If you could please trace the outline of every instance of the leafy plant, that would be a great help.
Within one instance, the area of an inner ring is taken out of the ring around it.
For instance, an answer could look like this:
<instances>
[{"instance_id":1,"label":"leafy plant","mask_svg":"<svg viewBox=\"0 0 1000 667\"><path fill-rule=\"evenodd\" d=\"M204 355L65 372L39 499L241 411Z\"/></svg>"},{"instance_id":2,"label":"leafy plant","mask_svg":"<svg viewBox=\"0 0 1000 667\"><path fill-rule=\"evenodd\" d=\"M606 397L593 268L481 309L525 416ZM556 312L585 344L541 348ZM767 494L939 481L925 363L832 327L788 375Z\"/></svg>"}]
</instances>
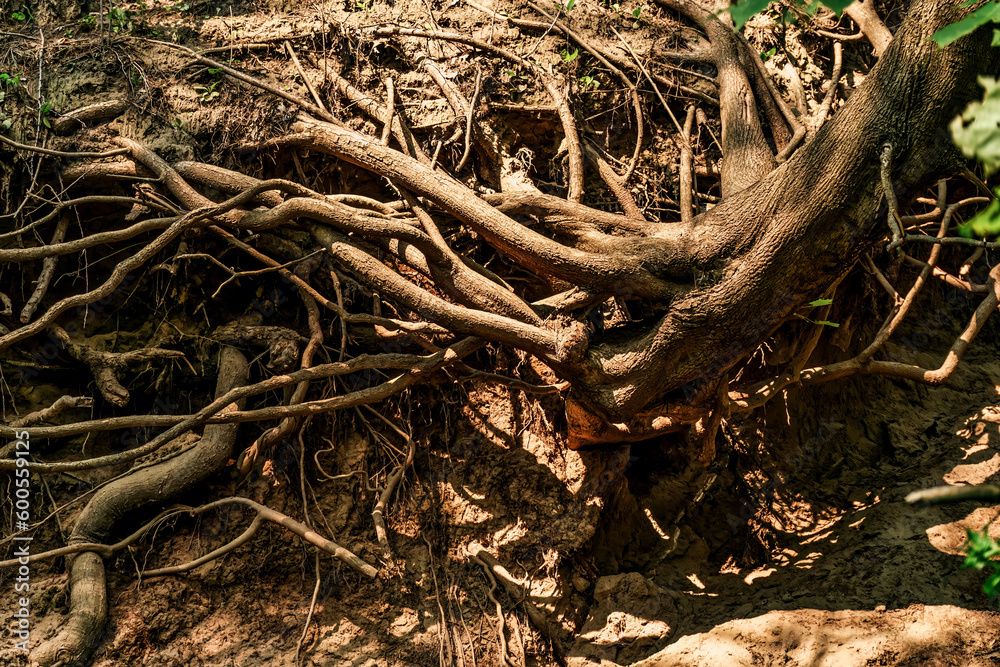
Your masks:
<instances>
[{"instance_id":1,"label":"leafy plant","mask_svg":"<svg viewBox=\"0 0 1000 667\"><path fill-rule=\"evenodd\" d=\"M357 11L363 11L367 13L371 12L370 4L370 0L357 0L354 4L354 9Z\"/></svg>"},{"instance_id":2,"label":"leafy plant","mask_svg":"<svg viewBox=\"0 0 1000 667\"><path fill-rule=\"evenodd\" d=\"M527 75L520 74L515 70L511 69L507 69L502 72L508 77L507 84L507 92L511 99L514 100L518 94L523 92L527 86L522 82L528 79Z\"/></svg>"},{"instance_id":3,"label":"leafy plant","mask_svg":"<svg viewBox=\"0 0 1000 667\"><path fill-rule=\"evenodd\" d=\"M216 89L221 83L221 81L215 81L207 86L201 85L194 85L193 88L199 95L202 103L208 103L219 97L220 93Z\"/></svg>"},{"instance_id":4,"label":"leafy plant","mask_svg":"<svg viewBox=\"0 0 1000 667\"><path fill-rule=\"evenodd\" d=\"M19 11L15 11L11 14L11 18L17 21L21 21L22 22L30 20L34 18L30 10L26 4L22 4Z\"/></svg>"},{"instance_id":5,"label":"leafy plant","mask_svg":"<svg viewBox=\"0 0 1000 667\"><path fill-rule=\"evenodd\" d=\"M575 4L576 0L569 0L564 4L558 2L554 3L558 13L563 14L567 14L571 11Z\"/></svg>"},{"instance_id":6,"label":"leafy plant","mask_svg":"<svg viewBox=\"0 0 1000 667\"><path fill-rule=\"evenodd\" d=\"M129 82L133 89L141 89L143 86L144 80L142 71L138 68L134 66L130 67Z\"/></svg>"},{"instance_id":7,"label":"leafy plant","mask_svg":"<svg viewBox=\"0 0 1000 667\"><path fill-rule=\"evenodd\" d=\"M597 88L600 84L597 80L590 76L581 76L580 81L581 87L584 89L593 88Z\"/></svg>"},{"instance_id":8,"label":"leafy plant","mask_svg":"<svg viewBox=\"0 0 1000 667\"><path fill-rule=\"evenodd\" d=\"M576 59L579 54L579 50L575 48L572 53L564 48L560 53L561 58L564 63L569 63Z\"/></svg>"},{"instance_id":9,"label":"leafy plant","mask_svg":"<svg viewBox=\"0 0 1000 667\"><path fill-rule=\"evenodd\" d=\"M967 530L967 542L965 548L966 558L962 566L963 569L972 568L979 570L989 568L991 572L984 582L982 588L990 599L996 598L1000 591L1000 563L993 559L1000 554L1000 545L988 535L985 528L982 533Z\"/></svg>"},{"instance_id":10,"label":"leafy plant","mask_svg":"<svg viewBox=\"0 0 1000 667\"><path fill-rule=\"evenodd\" d=\"M23 83L23 78L19 75L11 75L7 73L0 73L0 84L10 87L15 87Z\"/></svg>"},{"instance_id":11,"label":"leafy plant","mask_svg":"<svg viewBox=\"0 0 1000 667\"><path fill-rule=\"evenodd\" d=\"M51 129L51 122L49 117L53 112L53 107L51 103L45 102L47 103L42 104L39 110L41 117L42 122L45 127Z\"/></svg>"},{"instance_id":12,"label":"leafy plant","mask_svg":"<svg viewBox=\"0 0 1000 667\"><path fill-rule=\"evenodd\" d=\"M132 12L118 8L111 8L108 13L112 31L116 33L121 32L126 32L132 30Z\"/></svg>"}]
</instances>

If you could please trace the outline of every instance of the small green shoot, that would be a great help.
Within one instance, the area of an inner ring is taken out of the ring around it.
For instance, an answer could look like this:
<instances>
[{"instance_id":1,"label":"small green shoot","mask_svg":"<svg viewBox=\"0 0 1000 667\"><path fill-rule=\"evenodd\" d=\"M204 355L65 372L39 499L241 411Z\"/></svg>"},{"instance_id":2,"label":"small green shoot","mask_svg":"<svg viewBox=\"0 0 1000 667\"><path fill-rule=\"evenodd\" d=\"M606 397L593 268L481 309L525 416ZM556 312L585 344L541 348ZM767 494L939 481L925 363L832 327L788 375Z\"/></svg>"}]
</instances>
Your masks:
<instances>
[{"instance_id":1,"label":"small green shoot","mask_svg":"<svg viewBox=\"0 0 1000 667\"><path fill-rule=\"evenodd\" d=\"M12 12L11 17L12 19L17 21L24 22L30 20L34 18L30 10L27 5L21 4L20 10Z\"/></svg>"},{"instance_id":2,"label":"small green shoot","mask_svg":"<svg viewBox=\"0 0 1000 667\"><path fill-rule=\"evenodd\" d=\"M598 88L600 84L598 80L590 76L582 76L580 79L581 88L585 90L591 88Z\"/></svg>"},{"instance_id":3,"label":"small green shoot","mask_svg":"<svg viewBox=\"0 0 1000 667\"><path fill-rule=\"evenodd\" d=\"M220 93L215 89L220 85L221 81L216 81L207 86L201 85L194 85L193 88L199 95L202 103L208 103L219 97Z\"/></svg>"},{"instance_id":4,"label":"small green shoot","mask_svg":"<svg viewBox=\"0 0 1000 667\"><path fill-rule=\"evenodd\" d=\"M560 53L561 58L564 63L569 63L576 59L579 54L579 50L575 48L572 53L567 50L569 49L563 49Z\"/></svg>"},{"instance_id":5,"label":"small green shoot","mask_svg":"<svg viewBox=\"0 0 1000 667\"><path fill-rule=\"evenodd\" d=\"M51 129L51 122L49 117L52 113L53 109L52 103L47 103L42 104L39 110L41 116L41 120L43 124L46 128Z\"/></svg>"}]
</instances>

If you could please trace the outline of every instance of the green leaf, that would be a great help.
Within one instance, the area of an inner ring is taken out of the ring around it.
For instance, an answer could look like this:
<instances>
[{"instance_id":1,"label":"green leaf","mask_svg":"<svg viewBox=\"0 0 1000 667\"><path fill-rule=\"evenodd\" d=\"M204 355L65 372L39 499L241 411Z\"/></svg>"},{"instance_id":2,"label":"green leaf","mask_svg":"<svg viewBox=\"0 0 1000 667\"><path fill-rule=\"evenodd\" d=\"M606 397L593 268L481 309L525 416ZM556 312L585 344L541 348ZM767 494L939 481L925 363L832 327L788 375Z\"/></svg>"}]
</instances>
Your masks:
<instances>
[{"instance_id":1,"label":"green leaf","mask_svg":"<svg viewBox=\"0 0 1000 667\"><path fill-rule=\"evenodd\" d=\"M822 4L834 12L838 18L842 13L854 0L822 0Z\"/></svg>"},{"instance_id":2,"label":"green leaf","mask_svg":"<svg viewBox=\"0 0 1000 667\"><path fill-rule=\"evenodd\" d=\"M813 301L808 304L813 307L817 307L829 305L833 303L833 299L818 299Z\"/></svg>"},{"instance_id":3,"label":"green leaf","mask_svg":"<svg viewBox=\"0 0 1000 667\"><path fill-rule=\"evenodd\" d=\"M740 30L747 21L753 16L765 10L768 6L770 0L744 0L744 2L730 6L729 11L735 25L736 31Z\"/></svg>"},{"instance_id":4,"label":"green leaf","mask_svg":"<svg viewBox=\"0 0 1000 667\"><path fill-rule=\"evenodd\" d=\"M991 46L996 47L1000 47L1000 29L994 31L993 38Z\"/></svg>"},{"instance_id":5,"label":"green leaf","mask_svg":"<svg viewBox=\"0 0 1000 667\"><path fill-rule=\"evenodd\" d=\"M932 37L939 47L943 48L982 25L992 21L1000 21L1000 2L992 2L971 13L962 20L938 30Z\"/></svg>"},{"instance_id":6,"label":"green leaf","mask_svg":"<svg viewBox=\"0 0 1000 667\"><path fill-rule=\"evenodd\" d=\"M983 591L991 598L996 597L1000 591L1000 573L996 572L991 575L983 582Z\"/></svg>"},{"instance_id":7,"label":"green leaf","mask_svg":"<svg viewBox=\"0 0 1000 667\"><path fill-rule=\"evenodd\" d=\"M816 321L815 324L829 326L835 328L839 328L840 324L839 323L835 323L830 321L820 320L821 321Z\"/></svg>"},{"instance_id":8,"label":"green leaf","mask_svg":"<svg viewBox=\"0 0 1000 667\"><path fill-rule=\"evenodd\" d=\"M959 232L963 237L973 238L994 237L1000 235L1000 200L994 199L985 210L967 222L959 226ZM1000 189L996 192L1000 196Z\"/></svg>"},{"instance_id":9,"label":"green leaf","mask_svg":"<svg viewBox=\"0 0 1000 667\"><path fill-rule=\"evenodd\" d=\"M967 555L963 568L972 567L976 569L982 569L985 565L989 564L991 559L1000 553L1000 547L988 534L984 528L984 532L976 532L967 529L967 542L965 548Z\"/></svg>"},{"instance_id":10,"label":"green leaf","mask_svg":"<svg viewBox=\"0 0 1000 667\"><path fill-rule=\"evenodd\" d=\"M1000 170L1000 81L986 77L979 77L979 83L986 91L982 103L971 103L961 115L952 121L950 128L955 142L965 155L976 158L984 164L987 174Z\"/></svg>"}]
</instances>

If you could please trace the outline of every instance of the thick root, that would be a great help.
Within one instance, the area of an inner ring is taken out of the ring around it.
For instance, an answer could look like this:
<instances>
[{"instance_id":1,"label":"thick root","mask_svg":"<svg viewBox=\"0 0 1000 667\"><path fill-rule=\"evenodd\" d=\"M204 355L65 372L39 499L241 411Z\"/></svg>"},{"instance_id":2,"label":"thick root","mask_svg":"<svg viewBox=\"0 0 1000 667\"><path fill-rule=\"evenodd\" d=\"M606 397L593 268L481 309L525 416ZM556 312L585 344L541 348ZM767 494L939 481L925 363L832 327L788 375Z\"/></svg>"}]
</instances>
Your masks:
<instances>
[{"instance_id":1,"label":"thick root","mask_svg":"<svg viewBox=\"0 0 1000 667\"><path fill-rule=\"evenodd\" d=\"M208 425L200 442L194 447L160 464L141 469L110 484L97 493L84 510L67 544L103 542L108 538L119 519L131 511L147 504L161 502L195 485L224 465L231 455L237 432L237 424ZM70 611L69 618L58 635L40 646L32 656L41 667L82 664L88 659L104 629L108 615L104 563L100 555L93 552L82 552L72 559L70 575ZM221 396L233 388L245 384L248 376L248 363L242 352L227 346L222 352L215 396Z\"/></svg>"}]
</instances>

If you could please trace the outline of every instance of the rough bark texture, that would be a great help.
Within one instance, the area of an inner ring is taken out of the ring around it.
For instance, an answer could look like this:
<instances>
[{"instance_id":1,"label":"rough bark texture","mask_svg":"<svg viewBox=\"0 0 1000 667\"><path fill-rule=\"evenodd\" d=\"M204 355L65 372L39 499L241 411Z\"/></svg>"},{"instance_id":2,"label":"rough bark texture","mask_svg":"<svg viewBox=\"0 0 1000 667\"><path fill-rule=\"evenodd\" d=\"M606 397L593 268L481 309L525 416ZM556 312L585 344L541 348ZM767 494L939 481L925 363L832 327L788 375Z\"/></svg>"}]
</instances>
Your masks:
<instances>
[{"instance_id":1,"label":"rough bark texture","mask_svg":"<svg viewBox=\"0 0 1000 667\"><path fill-rule=\"evenodd\" d=\"M165 461L141 468L104 487L92 498L75 524L67 545L106 542L116 525L129 513L151 504L160 504L174 496L201 483L220 468L232 455L238 424L207 425L201 439L192 447ZM41 666L88 664L90 655L105 629L108 611L104 562L100 554L84 552L72 557L70 567L70 618L59 635L33 650L32 659ZM216 392L217 398L245 383L248 375L247 361L243 354L234 348L225 348L220 356Z\"/></svg>"},{"instance_id":2,"label":"rough bark texture","mask_svg":"<svg viewBox=\"0 0 1000 667\"><path fill-rule=\"evenodd\" d=\"M684 257L678 263L665 247L662 261L674 276L697 268L717 274L715 284L691 292L671 304L671 311L654 330L624 344L593 343L587 359L601 372L587 389L611 418L626 418L688 382L710 383L752 351L780 323L805 303L818 297L885 233L886 208L879 178L880 152L886 142L893 144L895 160L892 171L897 196L904 202L918 189L955 170L959 162L946 125L977 93L972 83L979 73L998 69L997 50L990 48L990 32L981 31L940 51L929 38L936 30L960 17L954 7L938 2L918 2L910 7L907 19L884 56L842 111L790 160L764 178L697 219L682 245Z\"/></svg>"},{"instance_id":3,"label":"rough bark texture","mask_svg":"<svg viewBox=\"0 0 1000 667\"><path fill-rule=\"evenodd\" d=\"M77 474L154 456L96 492L74 521L68 545L69 607L65 623L32 657L41 665L86 664L108 621L105 563L125 516L161 504L223 470L234 453L238 422L277 420L238 457L236 491L247 479L278 488L278 479L295 479L304 522L241 497L259 516L236 545L244 546L266 517L368 576L395 582L395 555L421 573L421 594L438 586L434 558L483 550L471 541L481 522L490 523L492 547L520 555L523 516L542 528L526 563L556 573L560 555L598 543L602 570L619 574L618 554L656 566L678 549L681 526L718 478L745 483L717 460L717 434L734 437L733 410L751 411L786 387L867 372L941 385L1000 302L1000 269L951 283L985 297L939 370L872 357L895 329L883 329L859 358L805 370L822 337L817 325L758 365L750 361L779 328L839 285L854 265L886 238L889 201L906 205L935 181L964 168L946 127L977 93L976 76L1000 71L1000 50L990 48L991 26L939 50L929 36L969 12L956 1L914 0L894 37L866 5L850 10L881 57L843 106L833 106L840 87L841 50L816 134L799 149L804 134L753 48L706 2L658 0L708 35L708 49L670 56L702 68L686 72L719 96L677 85L672 92L719 106L707 128L718 150L710 160L705 137L695 166L695 108L689 107L679 147L681 222L661 221L633 197L654 180L647 165L643 187L634 185L651 116L631 79L664 82L626 41L624 55L597 59L626 84L624 91L587 90L628 110L628 131L583 112L581 88L598 87L567 51L547 65L493 30L555 31L593 55L600 29L578 31L567 4L545 22L507 18L469 3L490 20L489 34L441 33L432 3L408 8L416 29L393 16L350 32L315 9L301 61L291 41L281 40L310 96L307 100L252 68L269 43L245 43L242 69L236 69L234 44L206 51L111 35L128 31L121 14L100 17L95 44L110 58L133 57L131 87L146 86L135 44L161 49L157 66L219 77L212 85L177 85L219 136L203 131L208 156L224 142L229 166L260 176L193 161L191 146L173 142L154 150L125 125L89 126L76 147L74 131L138 109L116 100L59 117L54 141L71 154L45 149L41 86L16 141L2 136L2 149L17 155L29 195L8 218L42 228L58 214L56 233L0 229L0 260L18 268L43 265L30 289L0 271L0 285L24 306L21 324L0 325L0 352L34 358L31 347L49 334L56 349L35 372L60 355L90 372L108 405L126 409L139 400L127 374L152 359L184 359L189 369L163 369L146 388L155 395L180 376L191 414L97 415L66 426L28 427L33 439L152 426L170 428L139 447L72 461L27 463L30 472ZM320 534L309 471L370 505L333 524L367 531L373 493L381 570ZM674 460L641 507L627 487L628 450L564 451L684 432L669 442ZM98 335L66 332L75 313L85 331L92 306L105 312L129 277L144 272L139 300L157 322L129 335L130 320ZM597 612L612 620L615 591L654 600L641 614L676 614L682 606L639 575L596 586ZM437 391L402 393L424 382L498 384L513 399L507 415L473 392L439 413ZM230 137L228 117L210 104L217 84L238 98L252 88L271 104ZM382 454L377 462L352 445L334 428L319 419L351 408ZM457 640L446 632L445 604L430 612L443 656L464 658L465 618L459 604ZM437 544L411 544L446 502L464 524ZM362 91L344 78L363 59L395 74ZM484 117L504 105L538 117L532 124L483 129ZM433 453L468 478L408 479ZM221 350L213 401L190 390L211 375L206 349ZM503 85L512 99L522 80L536 84L534 108L498 102ZM158 448L208 422L197 445L165 456ZM36 170L38 157L127 160ZM591 586L593 564L583 563L560 586L582 593ZM521 133L545 136L547 166L538 169ZM940 245L921 268L899 320L936 267ZM594 209L599 177L624 214ZM417 126L410 114L446 100L449 112ZM146 90L141 115L160 127L158 92ZM495 512L479 501L498 490L517 507ZM268 364L253 367L235 347L268 349ZM763 509L728 517L748 536ZM952 215L944 187L935 211L945 235ZM695 172L718 178L718 197L694 186ZM455 435L452 411L477 428L475 438ZM532 606L531 618L554 643L560 633ZM49 286L69 255L81 258L78 270ZM154 337L198 356L200 371L180 352L148 343ZM733 470L755 450L741 444L729 451ZM510 662L500 603L500 663ZM394 397L399 401L383 412L356 409ZM492 466L485 482L471 462L486 459ZM79 196L89 186L115 191L113 196ZM279 296L304 307L275 313ZM38 38L39 78L50 54ZM103 229L120 207L123 229ZM116 178L138 179L126 198ZM471 69L476 64L474 93L461 86ZM879 161L888 145L893 156L887 175ZM13 313L10 296L1 292L4 319ZM350 106L323 106L336 92ZM0 458L0 470L16 470L18 461ZM317 556L314 603L323 582ZM892 283L868 262L896 301ZM490 555L491 573L506 573ZM336 460L327 474L320 455ZM229 50L225 64L208 57ZM359 108L371 121L348 118ZM584 172L584 155L598 168Z\"/></svg>"}]
</instances>

